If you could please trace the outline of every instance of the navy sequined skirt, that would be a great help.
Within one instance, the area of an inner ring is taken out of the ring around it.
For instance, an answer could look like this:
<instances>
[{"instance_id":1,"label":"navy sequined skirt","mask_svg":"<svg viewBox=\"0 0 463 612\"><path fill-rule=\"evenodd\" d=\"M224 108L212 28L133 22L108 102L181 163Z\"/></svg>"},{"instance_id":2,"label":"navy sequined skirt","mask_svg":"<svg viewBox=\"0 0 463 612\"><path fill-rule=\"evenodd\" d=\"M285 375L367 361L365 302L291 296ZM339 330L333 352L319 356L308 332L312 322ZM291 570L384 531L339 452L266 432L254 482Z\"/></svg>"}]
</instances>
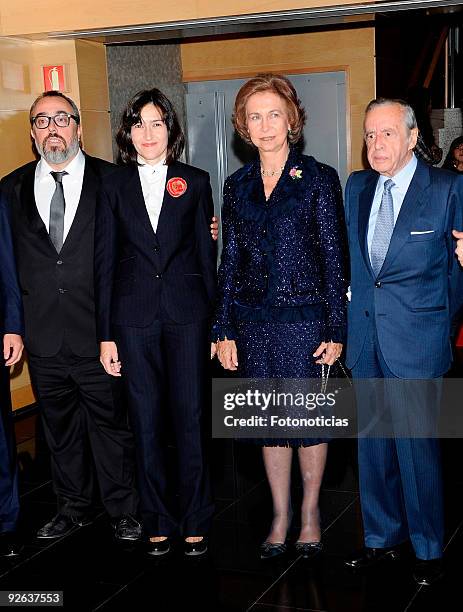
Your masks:
<instances>
[{"instance_id":1,"label":"navy sequined skirt","mask_svg":"<svg viewBox=\"0 0 463 612\"><path fill-rule=\"evenodd\" d=\"M321 366L317 364L312 356L324 337L324 324L317 320L290 323L243 321L235 321L236 337L239 364L238 373L241 378L321 378ZM291 447L310 446L328 442L328 438L271 438L255 439L240 439L240 440L263 446L287 446Z\"/></svg>"}]
</instances>

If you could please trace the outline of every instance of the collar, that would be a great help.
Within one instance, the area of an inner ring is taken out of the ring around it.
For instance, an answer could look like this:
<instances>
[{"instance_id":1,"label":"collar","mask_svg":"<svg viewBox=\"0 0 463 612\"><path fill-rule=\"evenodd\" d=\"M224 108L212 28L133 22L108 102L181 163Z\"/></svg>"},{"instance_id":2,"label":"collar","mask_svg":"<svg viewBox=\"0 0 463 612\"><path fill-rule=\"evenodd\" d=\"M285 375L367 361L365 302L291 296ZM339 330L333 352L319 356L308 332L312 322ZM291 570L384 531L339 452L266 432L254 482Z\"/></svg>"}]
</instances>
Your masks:
<instances>
[{"instance_id":1,"label":"collar","mask_svg":"<svg viewBox=\"0 0 463 612\"><path fill-rule=\"evenodd\" d=\"M154 165L148 164L138 155L137 158L139 172L144 176L148 178L151 177L158 172L163 170L167 171L166 159L164 159Z\"/></svg>"},{"instance_id":2,"label":"collar","mask_svg":"<svg viewBox=\"0 0 463 612\"><path fill-rule=\"evenodd\" d=\"M83 173L85 166L85 156L80 148L76 155L67 165L64 169L68 175L76 176ZM51 174L49 173L55 171L43 157L41 157L37 165L37 175L39 179Z\"/></svg>"},{"instance_id":3,"label":"collar","mask_svg":"<svg viewBox=\"0 0 463 612\"><path fill-rule=\"evenodd\" d=\"M409 186L417 167L417 159L414 153L411 159L395 176L389 177L384 175L380 175L378 183L378 188L384 189L384 183L390 178L392 178L396 188L401 191L406 192Z\"/></svg>"}]
</instances>

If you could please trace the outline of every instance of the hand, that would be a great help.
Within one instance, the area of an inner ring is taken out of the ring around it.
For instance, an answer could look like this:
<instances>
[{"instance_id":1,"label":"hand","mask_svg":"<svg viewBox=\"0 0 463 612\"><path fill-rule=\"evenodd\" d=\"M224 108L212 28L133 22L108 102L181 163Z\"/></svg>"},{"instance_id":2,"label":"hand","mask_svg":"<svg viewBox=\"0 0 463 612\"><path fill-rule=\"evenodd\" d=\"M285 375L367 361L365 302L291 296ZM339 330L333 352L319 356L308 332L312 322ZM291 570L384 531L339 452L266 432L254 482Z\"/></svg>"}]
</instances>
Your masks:
<instances>
[{"instance_id":1,"label":"hand","mask_svg":"<svg viewBox=\"0 0 463 612\"><path fill-rule=\"evenodd\" d=\"M322 342L317 349L313 355L313 357L322 357L315 362L318 364L325 364L330 366L334 364L335 362L341 355L343 346L342 343L328 342Z\"/></svg>"},{"instance_id":2,"label":"hand","mask_svg":"<svg viewBox=\"0 0 463 612\"><path fill-rule=\"evenodd\" d=\"M211 342L211 360L216 356L217 352L217 347L216 343Z\"/></svg>"},{"instance_id":3,"label":"hand","mask_svg":"<svg viewBox=\"0 0 463 612\"><path fill-rule=\"evenodd\" d=\"M16 334L5 334L3 338L3 356L5 360L5 366L10 366L15 364L20 361L24 347L22 339L20 335Z\"/></svg>"},{"instance_id":4,"label":"hand","mask_svg":"<svg viewBox=\"0 0 463 612\"><path fill-rule=\"evenodd\" d=\"M121 371L121 363L118 358L118 353L116 343L111 341L100 342L100 361L104 368L107 374L117 377L121 376L120 369Z\"/></svg>"},{"instance_id":5,"label":"hand","mask_svg":"<svg viewBox=\"0 0 463 612\"><path fill-rule=\"evenodd\" d=\"M457 246L455 250L455 252L458 258L459 263L463 266L463 230L462 232L456 231L458 230L453 230L453 235L457 240Z\"/></svg>"},{"instance_id":6,"label":"hand","mask_svg":"<svg viewBox=\"0 0 463 612\"><path fill-rule=\"evenodd\" d=\"M233 371L237 370L238 365L237 350L236 344L234 340L224 340L217 342L217 355L220 362L224 369L232 370Z\"/></svg>"},{"instance_id":7,"label":"hand","mask_svg":"<svg viewBox=\"0 0 463 612\"><path fill-rule=\"evenodd\" d=\"M212 218L212 222L210 226L211 230L211 233L213 240L217 240L218 238L218 218L214 216Z\"/></svg>"}]
</instances>

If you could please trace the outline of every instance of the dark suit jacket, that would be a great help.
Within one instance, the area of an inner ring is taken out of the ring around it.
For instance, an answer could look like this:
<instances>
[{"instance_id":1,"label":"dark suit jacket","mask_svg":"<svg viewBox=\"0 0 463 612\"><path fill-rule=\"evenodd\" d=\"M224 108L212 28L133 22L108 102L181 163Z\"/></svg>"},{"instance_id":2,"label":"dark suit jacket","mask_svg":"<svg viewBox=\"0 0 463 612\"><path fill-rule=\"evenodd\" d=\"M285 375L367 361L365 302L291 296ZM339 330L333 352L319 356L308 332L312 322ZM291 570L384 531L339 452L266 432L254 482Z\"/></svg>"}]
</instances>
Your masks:
<instances>
[{"instance_id":1,"label":"dark suit jacket","mask_svg":"<svg viewBox=\"0 0 463 612\"><path fill-rule=\"evenodd\" d=\"M74 353L81 356L96 356L99 352L96 340L93 269L94 225L96 198L102 177L112 171L113 164L86 155L85 169L82 190L77 212L61 252L57 253L37 209L34 194L34 181L36 162L32 162L14 171L0 182L0 189L10 206L13 238L19 279L24 304L25 326L25 344L28 351L42 357L53 356L60 350L64 338Z\"/></svg>"},{"instance_id":2,"label":"dark suit jacket","mask_svg":"<svg viewBox=\"0 0 463 612\"><path fill-rule=\"evenodd\" d=\"M0 341L5 333L24 334L23 313L21 297L16 270L11 232L10 221L10 212L5 199L0 193Z\"/></svg>"},{"instance_id":3,"label":"dark suit jacket","mask_svg":"<svg viewBox=\"0 0 463 612\"><path fill-rule=\"evenodd\" d=\"M98 337L100 341L113 339L112 325L143 327L148 326L163 313L177 323L190 323L209 317L215 298L216 270L216 249L208 228L213 214L213 203L208 173L178 161L168 166L166 185L171 178L182 177L186 182L187 188L184 194L173 198L166 188L156 234L152 228L143 197L137 166L120 167L103 181L97 215L95 238L95 276L97 303Z\"/></svg>"},{"instance_id":4,"label":"dark suit jacket","mask_svg":"<svg viewBox=\"0 0 463 612\"><path fill-rule=\"evenodd\" d=\"M440 376L448 370L451 362L450 329L452 318L462 303L463 275L454 253L455 243L452 237L452 229L463 229L463 178L446 171L430 167L419 161L402 206L393 233L384 265L376 279L370 264L367 243L368 222L378 176L376 172L370 170L353 173L346 186L346 208L351 260L351 301L348 306L348 334L346 362L349 368L353 368L361 356L370 316L374 318L379 344L386 363L395 376L402 378L432 378Z\"/></svg>"},{"instance_id":5,"label":"dark suit jacket","mask_svg":"<svg viewBox=\"0 0 463 612\"><path fill-rule=\"evenodd\" d=\"M224 200L222 216L224 245L219 273L219 298L212 338L236 338L235 322L239 320L289 322L299 322L315 318L325 322L325 340L345 342L347 274L347 250L342 192L337 173L334 169L300 153L292 147L282 175L267 202L266 200L258 160L246 165L228 178L224 187Z\"/></svg>"}]
</instances>

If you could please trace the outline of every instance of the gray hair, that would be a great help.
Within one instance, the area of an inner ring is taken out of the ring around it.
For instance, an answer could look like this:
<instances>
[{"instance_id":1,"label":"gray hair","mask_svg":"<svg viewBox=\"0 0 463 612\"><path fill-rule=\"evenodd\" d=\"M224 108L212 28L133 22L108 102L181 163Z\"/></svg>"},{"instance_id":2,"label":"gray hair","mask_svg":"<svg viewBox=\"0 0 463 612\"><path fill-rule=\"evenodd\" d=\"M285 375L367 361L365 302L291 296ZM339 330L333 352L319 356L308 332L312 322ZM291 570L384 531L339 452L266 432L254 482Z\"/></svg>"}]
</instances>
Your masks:
<instances>
[{"instance_id":1,"label":"gray hair","mask_svg":"<svg viewBox=\"0 0 463 612\"><path fill-rule=\"evenodd\" d=\"M401 107L403 111L404 115L404 120L405 124L409 131L418 127L416 118L415 113L412 107L405 101L401 99L380 97L370 101L365 110L365 115L376 107L392 105L397 105Z\"/></svg>"},{"instance_id":2,"label":"gray hair","mask_svg":"<svg viewBox=\"0 0 463 612\"><path fill-rule=\"evenodd\" d=\"M72 108L72 113L76 118L76 124L79 125L80 123L80 114L77 106L73 100L59 91L52 90L44 92L37 97L34 101L30 109L30 120L32 125L32 118L34 115L35 108L39 101L45 98L52 97L56 97L64 99Z\"/></svg>"}]
</instances>

